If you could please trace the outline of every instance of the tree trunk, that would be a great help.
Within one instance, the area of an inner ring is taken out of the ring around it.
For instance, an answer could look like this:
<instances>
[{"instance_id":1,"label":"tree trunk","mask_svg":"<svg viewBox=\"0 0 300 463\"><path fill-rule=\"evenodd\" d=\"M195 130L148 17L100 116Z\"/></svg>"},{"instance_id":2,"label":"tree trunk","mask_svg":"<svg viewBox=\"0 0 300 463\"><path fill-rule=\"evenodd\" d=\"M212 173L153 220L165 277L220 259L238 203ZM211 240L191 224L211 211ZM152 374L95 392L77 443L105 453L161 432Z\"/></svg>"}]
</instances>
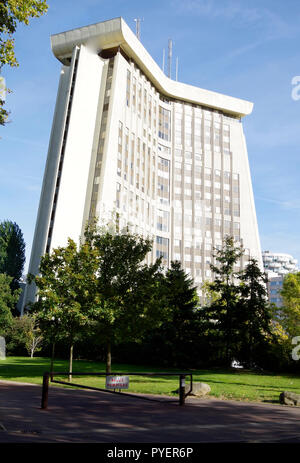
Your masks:
<instances>
[{"instance_id":1,"label":"tree trunk","mask_svg":"<svg viewBox=\"0 0 300 463\"><path fill-rule=\"evenodd\" d=\"M55 348L55 342L53 342L52 345L51 359L50 368L50 373L53 373L54 362Z\"/></svg>"},{"instance_id":2,"label":"tree trunk","mask_svg":"<svg viewBox=\"0 0 300 463\"><path fill-rule=\"evenodd\" d=\"M106 373L109 374L111 373L111 344L110 340L108 341L107 342L107 350L106 367Z\"/></svg>"},{"instance_id":3,"label":"tree trunk","mask_svg":"<svg viewBox=\"0 0 300 463\"><path fill-rule=\"evenodd\" d=\"M69 364L69 382L72 382L72 376L71 372L72 374L73 358L73 343L70 347L70 351Z\"/></svg>"}]
</instances>

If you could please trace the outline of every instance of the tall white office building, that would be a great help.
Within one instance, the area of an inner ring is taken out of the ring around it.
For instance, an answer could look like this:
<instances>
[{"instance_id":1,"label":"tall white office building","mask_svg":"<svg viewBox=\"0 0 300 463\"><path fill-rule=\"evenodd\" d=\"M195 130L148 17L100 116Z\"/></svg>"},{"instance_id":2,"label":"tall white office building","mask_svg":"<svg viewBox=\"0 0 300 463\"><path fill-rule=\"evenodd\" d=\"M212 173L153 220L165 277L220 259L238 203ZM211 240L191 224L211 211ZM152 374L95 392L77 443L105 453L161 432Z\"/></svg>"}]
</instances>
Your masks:
<instances>
[{"instance_id":1,"label":"tall white office building","mask_svg":"<svg viewBox=\"0 0 300 463\"><path fill-rule=\"evenodd\" d=\"M246 255L239 264L250 255L262 261L246 146L241 119L252 112L252 103L175 81L166 76L121 17L111 20L53 35L51 41L53 53L62 64L56 105L32 250L29 272L37 274L41 255L56 247L66 245L68 236L78 241L84 230L86 223L95 216L107 219L114 210L120 218L120 226L130 223L133 231L153 238L153 250L149 260L162 255L166 266L172 260L179 259L200 288L204 281L211 279L210 265L214 248L221 246L224 235L231 235L244 246ZM34 299L34 288L27 287L26 300Z\"/></svg>"},{"instance_id":2,"label":"tall white office building","mask_svg":"<svg viewBox=\"0 0 300 463\"><path fill-rule=\"evenodd\" d=\"M283 282L286 275L290 273L296 273L300 270L297 265L298 263L297 259L294 259L290 254L282 253L276 253L269 251L264 251L262 255L264 270L268 278L267 291L268 289L268 297L270 302L273 303L279 307L282 307L283 303L281 292L283 288Z\"/></svg>"}]
</instances>

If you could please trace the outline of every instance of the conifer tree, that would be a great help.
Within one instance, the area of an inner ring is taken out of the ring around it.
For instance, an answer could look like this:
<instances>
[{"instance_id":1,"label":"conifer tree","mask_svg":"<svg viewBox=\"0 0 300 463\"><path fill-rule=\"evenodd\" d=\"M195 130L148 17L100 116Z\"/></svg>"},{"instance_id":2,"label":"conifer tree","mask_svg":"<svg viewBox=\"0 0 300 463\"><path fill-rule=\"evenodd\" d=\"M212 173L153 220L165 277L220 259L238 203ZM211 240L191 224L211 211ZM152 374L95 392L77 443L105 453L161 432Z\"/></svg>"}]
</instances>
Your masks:
<instances>
[{"instance_id":1,"label":"conifer tree","mask_svg":"<svg viewBox=\"0 0 300 463\"><path fill-rule=\"evenodd\" d=\"M19 288L19 281L22 276L25 262L25 244L22 231L16 223L7 220L0 223L0 273L4 273L12 277L11 284L11 289L14 290Z\"/></svg>"},{"instance_id":2,"label":"conifer tree","mask_svg":"<svg viewBox=\"0 0 300 463\"><path fill-rule=\"evenodd\" d=\"M211 265L211 269L214 275L214 280L205 285L213 295L211 304L203 308L203 313L202 317L205 318L211 329L215 334L217 339L216 348L219 344L220 352L220 356L224 358L227 365L230 366L234 353L237 340L237 306L240 295L240 289L238 280L239 274L235 269L235 265L239 260L243 254L243 250L242 246L237 246L231 236L226 236L222 249L216 249L214 255L215 263Z\"/></svg>"},{"instance_id":3,"label":"conifer tree","mask_svg":"<svg viewBox=\"0 0 300 463\"><path fill-rule=\"evenodd\" d=\"M12 317L12 313L14 306L19 298L20 290L12 291L10 286L12 278L5 274L0 274L0 335L6 334L9 328L12 323L13 318Z\"/></svg>"},{"instance_id":4,"label":"conifer tree","mask_svg":"<svg viewBox=\"0 0 300 463\"><path fill-rule=\"evenodd\" d=\"M171 314L172 322L175 331L175 335L178 340L182 341L195 317L195 313L197 309L199 301L193 279L189 277L181 266L180 261L172 261L171 266L166 273L165 279L166 297L166 303Z\"/></svg>"},{"instance_id":5,"label":"conifer tree","mask_svg":"<svg viewBox=\"0 0 300 463\"><path fill-rule=\"evenodd\" d=\"M163 283L163 289L165 309L164 312L166 318L160 326L148 333L145 342L152 355L154 360L170 365L184 368L191 364L194 360L195 348L199 335L198 328L198 312L199 300L193 279L189 277L181 266L180 261L172 261L171 266L167 271Z\"/></svg>"},{"instance_id":6,"label":"conifer tree","mask_svg":"<svg viewBox=\"0 0 300 463\"><path fill-rule=\"evenodd\" d=\"M255 358L259 353L259 349L263 349L268 339L273 336L271 322L272 316L271 307L267 297L267 280L266 276L260 269L256 259L251 258L239 278L241 282L240 290L241 294L238 304L237 317L239 328L239 339L238 360L242 361L248 366L253 366Z\"/></svg>"}]
</instances>

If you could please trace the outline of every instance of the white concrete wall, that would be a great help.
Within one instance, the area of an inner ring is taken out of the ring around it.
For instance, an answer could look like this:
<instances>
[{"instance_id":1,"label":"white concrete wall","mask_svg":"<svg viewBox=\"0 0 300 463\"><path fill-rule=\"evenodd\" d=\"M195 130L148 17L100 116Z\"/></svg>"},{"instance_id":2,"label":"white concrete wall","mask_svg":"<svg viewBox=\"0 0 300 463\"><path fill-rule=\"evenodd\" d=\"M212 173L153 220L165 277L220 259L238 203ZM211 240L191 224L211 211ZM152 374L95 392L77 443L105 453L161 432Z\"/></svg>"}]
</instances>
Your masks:
<instances>
[{"instance_id":1,"label":"white concrete wall","mask_svg":"<svg viewBox=\"0 0 300 463\"><path fill-rule=\"evenodd\" d=\"M98 58L103 62L102 75L101 85L99 93L97 115L95 123L95 127L93 145L92 149L90 166L89 171L89 175L87 184L85 204L84 213L82 224L81 236L84 236L85 229L89 219L94 178L97 155L99 145L99 141L103 108L104 99L105 95L106 81L107 74L109 61Z\"/></svg>"},{"instance_id":2,"label":"white concrete wall","mask_svg":"<svg viewBox=\"0 0 300 463\"><path fill-rule=\"evenodd\" d=\"M118 53L115 58L109 107L107 122L106 135L103 153L103 157L98 198L98 203L96 212L100 219L109 220L110 215L115 208L117 172L118 135L118 129L119 121L124 121L125 105L126 85L127 61Z\"/></svg>"},{"instance_id":3,"label":"white concrete wall","mask_svg":"<svg viewBox=\"0 0 300 463\"><path fill-rule=\"evenodd\" d=\"M253 192L250 171L246 144L242 124L235 123L230 125L230 149L233 153L233 172L240 173L240 235L243 240L244 247L250 249L251 256L257 259L262 270L263 269L259 235L258 230Z\"/></svg>"},{"instance_id":4,"label":"white concrete wall","mask_svg":"<svg viewBox=\"0 0 300 463\"><path fill-rule=\"evenodd\" d=\"M68 236L78 242L81 233L84 214L85 203L94 135L100 87L102 77L103 63L95 52L84 46L81 46L78 64L76 82L74 92L67 139L60 185L56 209L55 221L52 236L51 245L51 249L60 246L66 246Z\"/></svg>"},{"instance_id":5,"label":"white concrete wall","mask_svg":"<svg viewBox=\"0 0 300 463\"><path fill-rule=\"evenodd\" d=\"M74 61L70 67L62 66L60 77L51 133L41 193L32 247L28 273L38 274L41 255L45 252L51 212L54 194L60 154L64 129L68 99L69 96L72 72ZM28 301L34 301L36 289L34 284L28 285L27 283L24 293L21 312L23 312L24 307Z\"/></svg>"}]
</instances>

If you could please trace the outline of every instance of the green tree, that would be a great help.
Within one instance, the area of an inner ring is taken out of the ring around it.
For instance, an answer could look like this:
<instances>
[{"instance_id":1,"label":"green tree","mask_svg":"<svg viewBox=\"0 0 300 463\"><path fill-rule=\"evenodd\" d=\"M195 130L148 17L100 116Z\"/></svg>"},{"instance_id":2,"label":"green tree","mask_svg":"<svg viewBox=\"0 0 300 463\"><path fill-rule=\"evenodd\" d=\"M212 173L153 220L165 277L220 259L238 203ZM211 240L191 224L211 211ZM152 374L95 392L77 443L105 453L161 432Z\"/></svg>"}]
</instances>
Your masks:
<instances>
[{"instance_id":1,"label":"green tree","mask_svg":"<svg viewBox=\"0 0 300 463\"><path fill-rule=\"evenodd\" d=\"M33 313L34 314L27 313L21 317L25 326L24 333L24 343L28 354L32 359L35 352L41 351L41 346L43 339L42 333L38 323L37 315Z\"/></svg>"},{"instance_id":2,"label":"green tree","mask_svg":"<svg viewBox=\"0 0 300 463\"><path fill-rule=\"evenodd\" d=\"M300 272L292 274L292 273L286 275L283 281L283 285L282 289L281 294L283 301L283 307L279 309L279 320L283 327L286 332L291 338L300 335Z\"/></svg>"},{"instance_id":3,"label":"green tree","mask_svg":"<svg viewBox=\"0 0 300 463\"><path fill-rule=\"evenodd\" d=\"M12 323L6 333L7 348L8 352L13 353L17 355L23 355L25 351L33 358L34 353L39 351L41 349L42 337L40 329L37 323L36 314L27 313L21 317L13 317Z\"/></svg>"},{"instance_id":4,"label":"green tree","mask_svg":"<svg viewBox=\"0 0 300 463\"><path fill-rule=\"evenodd\" d=\"M11 277L12 277L11 284L12 291L19 288L19 281L22 276L25 260L25 244L22 232L18 225L11 221L6 220L0 223L0 273L5 273Z\"/></svg>"},{"instance_id":5,"label":"green tree","mask_svg":"<svg viewBox=\"0 0 300 463\"><path fill-rule=\"evenodd\" d=\"M15 55L14 50L15 43L13 37L19 22L28 26L30 18L39 17L46 12L48 8L46 0L1 0L0 5L0 70L4 65L8 65L12 67L18 66L18 62ZM4 107L4 100L0 98L0 125L4 125L7 121L9 113Z\"/></svg>"},{"instance_id":6,"label":"green tree","mask_svg":"<svg viewBox=\"0 0 300 463\"><path fill-rule=\"evenodd\" d=\"M51 346L50 372L54 372L55 350L57 343L66 337L60 317L61 307L51 304L54 298L53 296L53 292L49 291L49 292L43 301L39 301L32 305L31 308L36 316L37 322L42 334L43 340L45 344Z\"/></svg>"},{"instance_id":7,"label":"green tree","mask_svg":"<svg viewBox=\"0 0 300 463\"><path fill-rule=\"evenodd\" d=\"M97 254L90 248L89 243L80 243L78 247L74 241L69 238L67 247L61 247L52 250L51 254L47 254L41 259L39 276L30 276L29 281L35 281L38 289L38 301L33 304L33 310L37 312L37 318L40 328L46 339L50 340L53 348L52 353L51 372L53 368L54 346L58 339L65 338L69 345L69 372L72 373L73 357L73 351L74 345L78 340L89 323L89 311L94 300L97 264Z\"/></svg>"},{"instance_id":8,"label":"green tree","mask_svg":"<svg viewBox=\"0 0 300 463\"><path fill-rule=\"evenodd\" d=\"M164 311L165 319L160 327L151 331L146 337L146 342L154 352L152 354L152 358L157 361L163 361L169 365L181 367L185 367L190 363L191 357L191 353L195 351L195 342L197 342L198 332L197 315L199 300L193 280L186 274L179 261L172 261L170 267L167 271L163 282L164 298L164 303L165 307Z\"/></svg>"},{"instance_id":9,"label":"green tree","mask_svg":"<svg viewBox=\"0 0 300 463\"><path fill-rule=\"evenodd\" d=\"M193 279L189 277L181 266L180 261L172 261L171 266L167 271L165 277L166 301L172 315L172 321L176 329L177 335L181 341L182 341L186 333L185 325L190 324L190 322L194 320L196 311L199 303L199 300Z\"/></svg>"},{"instance_id":10,"label":"green tree","mask_svg":"<svg viewBox=\"0 0 300 463\"><path fill-rule=\"evenodd\" d=\"M237 354L237 359L241 361L246 365L250 367L256 362L255 357L259 358L260 352L273 337L273 333L271 321L272 319L272 310L267 298L267 280L266 276L260 269L256 259L251 258L245 268L241 273L239 278L241 282L240 291L241 295L238 302L237 319L239 338Z\"/></svg>"},{"instance_id":11,"label":"green tree","mask_svg":"<svg viewBox=\"0 0 300 463\"><path fill-rule=\"evenodd\" d=\"M20 290L11 291L11 284L12 278L5 274L1 273L0 276L0 335L6 335L12 323L13 319L12 314L12 310L18 299L19 298Z\"/></svg>"},{"instance_id":12,"label":"green tree","mask_svg":"<svg viewBox=\"0 0 300 463\"><path fill-rule=\"evenodd\" d=\"M163 276L161 270L161 259L156 260L154 264L148 265L144 262L147 254L151 251L152 244L150 240L128 232L113 232L107 228L99 231L91 229L86 234L86 238L97 251L99 257L97 275L97 283L98 301L94 307L94 319L97 320L100 331L107 348L106 372L111 373L111 358L112 346L122 342L132 340L136 341L141 339L144 332L150 327L161 323L163 304L161 289Z\"/></svg>"},{"instance_id":13,"label":"green tree","mask_svg":"<svg viewBox=\"0 0 300 463\"><path fill-rule=\"evenodd\" d=\"M243 250L242 246L236 246L232 237L225 237L223 245L221 249L216 249L214 254L215 264L211 264L211 269L214 275L214 281L206 283L206 290L212 294L211 303L203 308L201 312L201 317L205 319L210 328L209 329L215 333L221 352L225 346L225 352L220 356L224 356L227 365L229 366L233 358L236 343L237 327L237 306L240 297L239 272L235 271L235 265L239 260L243 254Z\"/></svg>"}]
</instances>

